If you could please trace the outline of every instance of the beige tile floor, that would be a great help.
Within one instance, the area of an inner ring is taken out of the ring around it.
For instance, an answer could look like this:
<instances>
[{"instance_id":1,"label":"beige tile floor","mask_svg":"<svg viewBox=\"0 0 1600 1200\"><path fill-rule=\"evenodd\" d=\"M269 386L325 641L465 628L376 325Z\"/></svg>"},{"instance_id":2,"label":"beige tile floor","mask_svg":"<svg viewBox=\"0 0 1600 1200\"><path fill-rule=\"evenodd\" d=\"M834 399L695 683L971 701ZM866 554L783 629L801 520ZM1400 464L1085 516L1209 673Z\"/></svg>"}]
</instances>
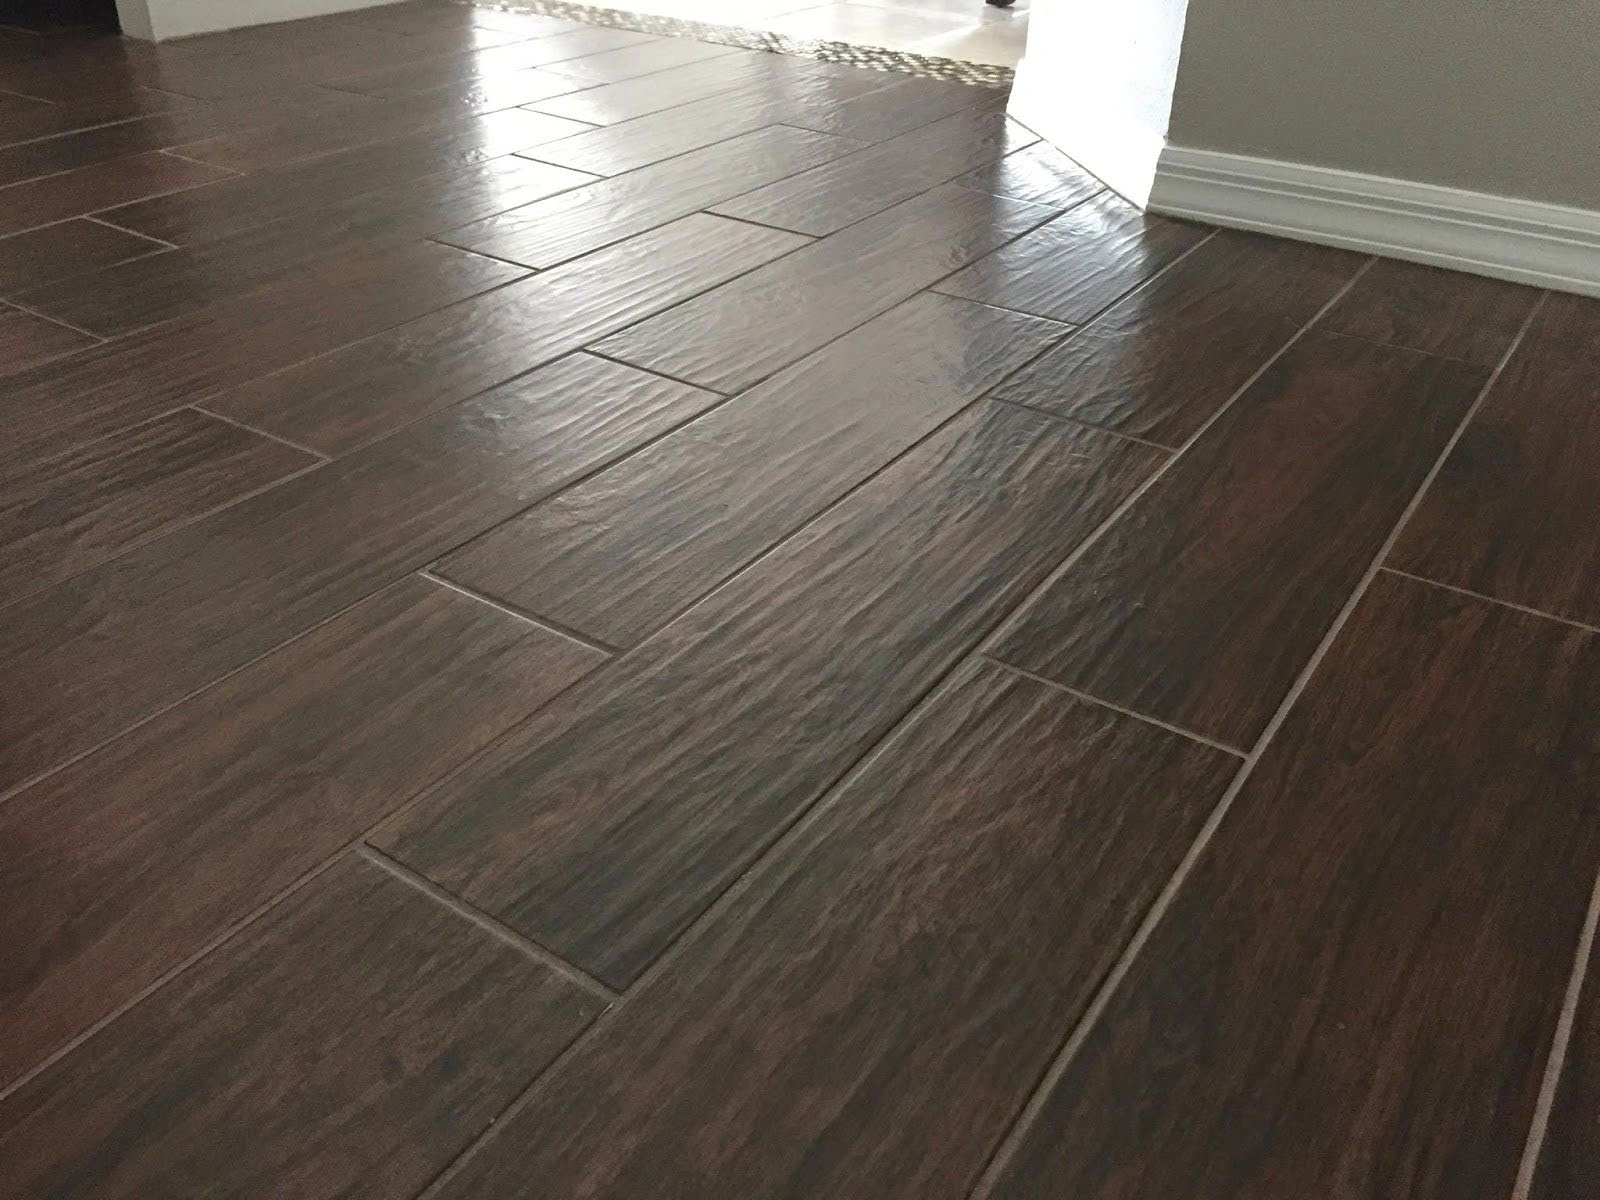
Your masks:
<instances>
[{"instance_id":1,"label":"beige tile floor","mask_svg":"<svg viewBox=\"0 0 1600 1200\"><path fill-rule=\"evenodd\" d=\"M1014 68L1023 51L1030 0L1017 0L1011 8L992 7L981 0L856 0L818 4L800 0L613 0L610 6L628 10L731 25L811 39L830 40Z\"/></svg>"}]
</instances>

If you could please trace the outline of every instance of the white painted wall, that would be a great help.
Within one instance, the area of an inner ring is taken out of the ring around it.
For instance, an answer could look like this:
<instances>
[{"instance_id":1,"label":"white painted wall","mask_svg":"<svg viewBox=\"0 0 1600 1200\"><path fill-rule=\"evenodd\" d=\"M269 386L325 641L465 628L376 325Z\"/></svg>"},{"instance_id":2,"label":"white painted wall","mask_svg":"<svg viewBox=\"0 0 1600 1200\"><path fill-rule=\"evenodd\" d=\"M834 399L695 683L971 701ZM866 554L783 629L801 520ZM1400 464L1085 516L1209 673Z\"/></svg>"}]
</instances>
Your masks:
<instances>
[{"instance_id":1,"label":"white painted wall","mask_svg":"<svg viewBox=\"0 0 1600 1200\"><path fill-rule=\"evenodd\" d=\"M116 0L123 32L132 37L155 41L245 26L292 20L391 3L399 0Z\"/></svg>"},{"instance_id":2,"label":"white painted wall","mask_svg":"<svg viewBox=\"0 0 1600 1200\"><path fill-rule=\"evenodd\" d=\"M1008 109L1015 118L1049 140L1129 199L1142 205L1148 197L1159 154L1165 144L1189 0L1035 0L1029 14L1029 36Z\"/></svg>"}]
</instances>

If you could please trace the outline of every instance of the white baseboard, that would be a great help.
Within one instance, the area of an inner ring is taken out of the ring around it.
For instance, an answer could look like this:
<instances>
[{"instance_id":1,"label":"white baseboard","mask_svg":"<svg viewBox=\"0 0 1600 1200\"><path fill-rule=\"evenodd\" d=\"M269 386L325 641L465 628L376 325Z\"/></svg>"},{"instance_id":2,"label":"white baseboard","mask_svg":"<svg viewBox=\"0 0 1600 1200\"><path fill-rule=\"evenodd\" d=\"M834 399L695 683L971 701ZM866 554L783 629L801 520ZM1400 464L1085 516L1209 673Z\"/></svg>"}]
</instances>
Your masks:
<instances>
[{"instance_id":1,"label":"white baseboard","mask_svg":"<svg viewBox=\"0 0 1600 1200\"><path fill-rule=\"evenodd\" d=\"M247 26L287 21L392 3L399 0L118 0L119 19L124 32L132 37L156 41Z\"/></svg>"},{"instance_id":2,"label":"white baseboard","mask_svg":"<svg viewBox=\"0 0 1600 1200\"><path fill-rule=\"evenodd\" d=\"M1168 145L1160 154L1148 206L1153 211L1348 248L1582 294L1600 295L1600 212L1314 166Z\"/></svg>"}]
</instances>

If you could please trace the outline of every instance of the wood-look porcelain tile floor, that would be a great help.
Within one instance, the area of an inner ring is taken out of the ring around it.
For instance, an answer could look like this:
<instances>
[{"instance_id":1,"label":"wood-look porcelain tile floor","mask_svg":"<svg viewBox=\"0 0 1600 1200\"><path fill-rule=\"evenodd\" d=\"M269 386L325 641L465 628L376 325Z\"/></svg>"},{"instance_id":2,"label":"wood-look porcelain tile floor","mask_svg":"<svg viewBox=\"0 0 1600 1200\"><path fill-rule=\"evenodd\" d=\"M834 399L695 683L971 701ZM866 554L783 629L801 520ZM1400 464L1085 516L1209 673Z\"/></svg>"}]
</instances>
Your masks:
<instances>
[{"instance_id":1,"label":"wood-look porcelain tile floor","mask_svg":"<svg viewBox=\"0 0 1600 1200\"><path fill-rule=\"evenodd\" d=\"M0 1199L325 1197L654 1200L1065 1200L1573 1200L1600 1195L1600 522L1600 302L1138 213L1005 114L999 91L444 0L414 1L152 46L82 30L0 28Z\"/></svg>"}]
</instances>

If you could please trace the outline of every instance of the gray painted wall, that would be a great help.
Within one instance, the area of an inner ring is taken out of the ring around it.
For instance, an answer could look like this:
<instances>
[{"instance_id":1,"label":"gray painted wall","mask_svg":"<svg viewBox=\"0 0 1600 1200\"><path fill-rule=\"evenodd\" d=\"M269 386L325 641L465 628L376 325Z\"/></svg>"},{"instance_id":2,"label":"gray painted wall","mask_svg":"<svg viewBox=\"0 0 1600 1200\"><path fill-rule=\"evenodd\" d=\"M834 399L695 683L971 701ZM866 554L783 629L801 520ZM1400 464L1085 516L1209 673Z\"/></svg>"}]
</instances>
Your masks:
<instances>
[{"instance_id":1,"label":"gray painted wall","mask_svg":"<svg viewBox=\"0 0 1600 1200\"><path fill-rule=\"evenodd\" d=\"M1168 133L1173 145L1287 160L1600 211L1600 0L1191 0Z\"/></svg>"}]
</instances>

